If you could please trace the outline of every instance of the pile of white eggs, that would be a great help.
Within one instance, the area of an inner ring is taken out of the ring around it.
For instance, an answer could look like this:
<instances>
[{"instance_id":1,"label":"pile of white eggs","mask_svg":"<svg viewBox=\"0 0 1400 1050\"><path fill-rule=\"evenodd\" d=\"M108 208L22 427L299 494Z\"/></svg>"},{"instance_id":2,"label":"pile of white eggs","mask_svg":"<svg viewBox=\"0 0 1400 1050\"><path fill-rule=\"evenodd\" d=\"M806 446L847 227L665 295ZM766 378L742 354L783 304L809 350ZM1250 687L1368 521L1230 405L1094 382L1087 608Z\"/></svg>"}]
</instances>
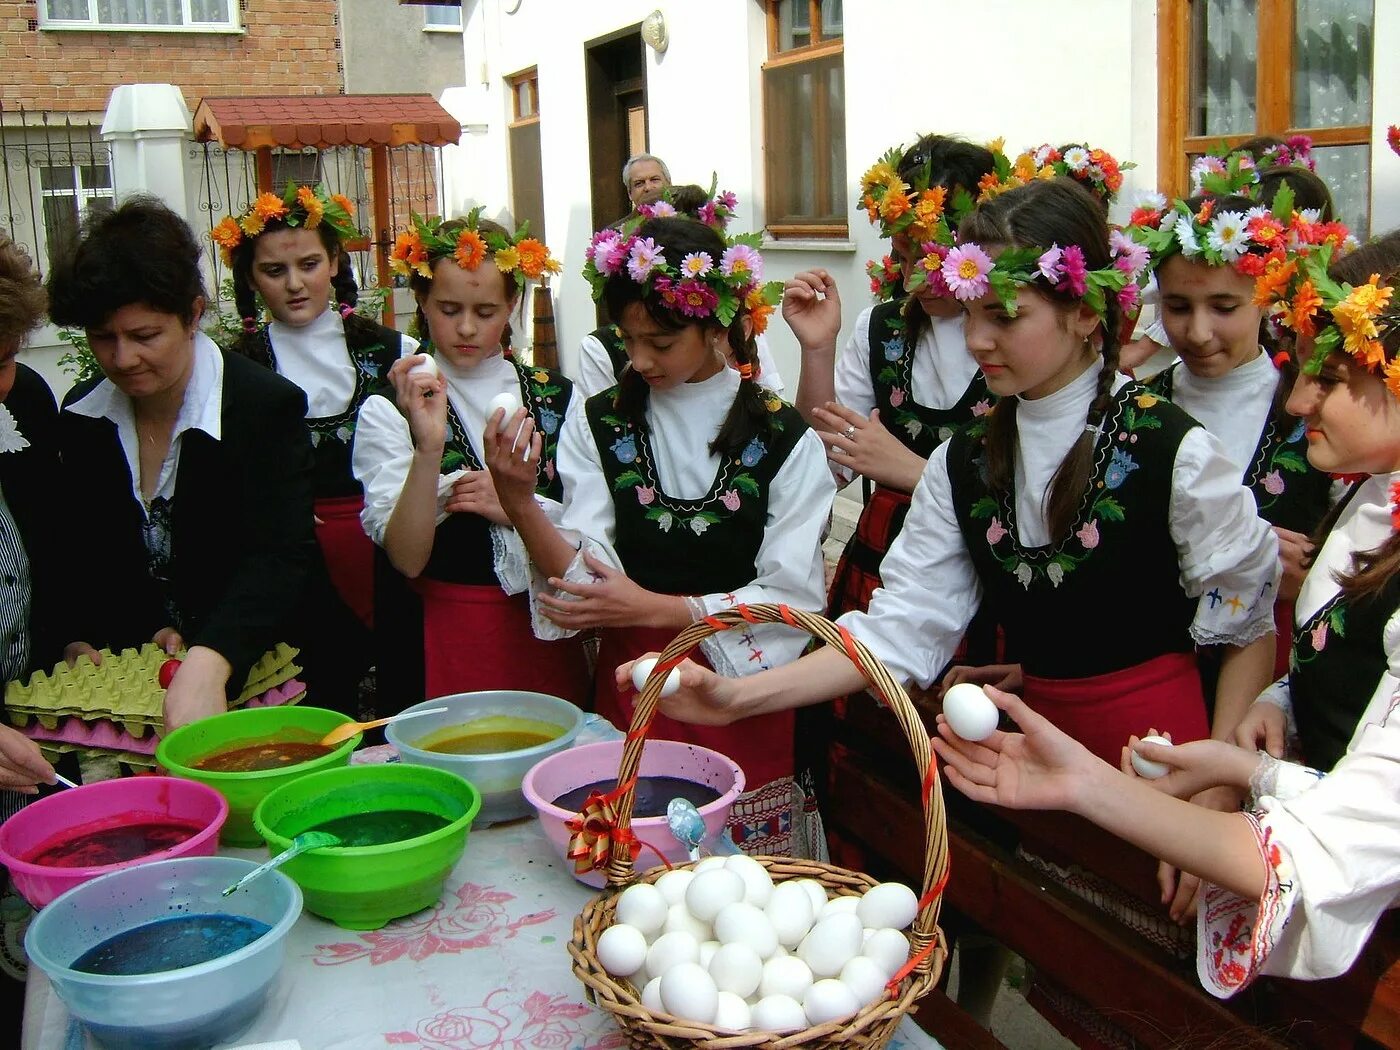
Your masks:
<instances>
[{"instance_id":1,"label":"pile of white eggs","mask_svg":"<svg viewBox=\"0 0 1400 1050\"><path fill-rule=\"evenodd\" d=\"M909 943L902 930L913 922L919 906L914 891L899 883L881 883L860 896L848 895L828 899L825 888L813 878L774 883L765 867L747 856L709 857L691 870L668 871L653 884L635 884L618 896L614 923L598 937L597 958L608 973L641 987L641 1002L650 1010L736 1032L751 1030L789 1032L848 1017L884 995L886 984L908 959Z\"/></svg>"}]
</instances>

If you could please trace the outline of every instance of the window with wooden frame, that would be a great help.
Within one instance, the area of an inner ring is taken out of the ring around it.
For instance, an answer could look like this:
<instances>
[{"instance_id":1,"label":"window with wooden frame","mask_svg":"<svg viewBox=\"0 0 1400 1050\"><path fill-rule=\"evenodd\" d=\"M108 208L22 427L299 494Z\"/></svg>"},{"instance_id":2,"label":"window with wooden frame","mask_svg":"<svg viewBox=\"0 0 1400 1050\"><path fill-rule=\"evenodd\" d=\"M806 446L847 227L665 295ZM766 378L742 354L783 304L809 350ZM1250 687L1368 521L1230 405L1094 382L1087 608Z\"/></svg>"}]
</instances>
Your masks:
<instances>
[{"instance_id":1,"label":"window with wooden frame","mask_svg":"<svg viewBox=\"0 0 1400 1050\"><path fill-rule=\"evenodd\" d=\"M848 232L842 0L766 0L768 59L763 66L764 135L768 233L775 238L846 238Z\"/></svg>"},{"instance_id":2,"label":"window with wooden frame","mask_svg":"<svg viewBox=\"0 0 1400 1050\"><path fill-rule=\"evenodd\" d=\"M1338 216L1363 237L1369 229L1374 0L1159 0L1159 161L1163 189L1179 195L1189 191L1188 168L1193 157L1261 135L1311 137L1317 173L1331 189Z\"/></svg>"},{"instance_id":3,"label":"window with wooden frame","mask_svg":"<svg viewBox=\"0 0 1400 1050\"><path fill-rule=\"evenodd\" d=\"M538 70L534 68L507 77L507 83L511 98L511 120L508 126L508 146L513 216L517 224L528 220L532 235L543 241L545 237L539 105Z\"/></svg>"}]
</instances>

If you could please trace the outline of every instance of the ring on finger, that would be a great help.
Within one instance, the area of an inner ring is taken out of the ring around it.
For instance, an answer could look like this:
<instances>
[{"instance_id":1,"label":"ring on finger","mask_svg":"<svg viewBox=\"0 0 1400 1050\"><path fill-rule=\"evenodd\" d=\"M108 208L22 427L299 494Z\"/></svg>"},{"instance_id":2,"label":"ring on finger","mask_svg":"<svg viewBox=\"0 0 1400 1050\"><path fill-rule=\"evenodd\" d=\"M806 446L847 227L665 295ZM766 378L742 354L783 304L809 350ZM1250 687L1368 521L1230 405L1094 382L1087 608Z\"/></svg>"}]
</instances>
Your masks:
<instances>
[{"instance_id":1,"label":"ring on finger","mask_svg":"<svg viewBox=\"0 0 1400 1050\"><path fill-rule=\"evenodd\" d=\"M852 424L846 427L842 434L843 438L849 441L854 439L856 435L856 427Z\"/></svg>"}]
</instances>

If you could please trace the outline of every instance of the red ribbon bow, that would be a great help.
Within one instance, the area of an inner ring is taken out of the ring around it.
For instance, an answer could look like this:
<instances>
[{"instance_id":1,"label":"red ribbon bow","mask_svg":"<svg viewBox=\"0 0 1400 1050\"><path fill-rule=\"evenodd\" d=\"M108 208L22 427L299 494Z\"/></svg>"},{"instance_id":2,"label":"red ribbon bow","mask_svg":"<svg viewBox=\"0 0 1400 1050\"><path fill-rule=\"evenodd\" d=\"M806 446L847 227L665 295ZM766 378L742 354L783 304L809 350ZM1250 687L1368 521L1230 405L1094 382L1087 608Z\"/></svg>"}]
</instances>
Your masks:
<instances>
[{"instance_id":1,"label":"red ribbon bow","mask_svg":"<svg viewBox=\"0 0 1400 1050\"><path fill-rule=\"evenodd\" d=\"M635 778L605 794L594 792L587 798L579 814L565 822L570 835L566 858L574 862L576 875L605 868L615 842L630 845L634 858L641 847L653 850L663 865L670 869L670 863L653 847L640 841L629 828L624 832L619 826L618 801L635 783Z\"/></svg>"}]
</instances>

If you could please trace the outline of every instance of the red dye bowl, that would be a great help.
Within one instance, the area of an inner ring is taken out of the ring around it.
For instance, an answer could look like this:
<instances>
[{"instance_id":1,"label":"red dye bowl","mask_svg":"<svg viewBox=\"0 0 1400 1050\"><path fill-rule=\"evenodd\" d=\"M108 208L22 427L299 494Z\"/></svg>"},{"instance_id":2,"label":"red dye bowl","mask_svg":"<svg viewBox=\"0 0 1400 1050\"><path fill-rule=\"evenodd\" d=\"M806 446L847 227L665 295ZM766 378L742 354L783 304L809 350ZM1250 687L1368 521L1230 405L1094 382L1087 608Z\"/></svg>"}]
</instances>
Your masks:
<instances>
[{"instance_id":1,"label":"red dye bowl","mask_svg":"<svg viewBox=\"0 0 1400 1050\"><path fill-rule=\"evenodd\" d=\"M133 865L185 856L210 856L216 852L219 831L228 815L228 804L220 793L204 784L173 777L143 776L106 781L58 792L29 805L0 825L0 863L9 869L15 889L32 905L39 909L68 890L98 876ZM123 838L122 827L134 830L144 825L179 826L194 833L172 845L129 859L99 864L91 837ZM82 866L62 866L34 862L37 855L87 837L89 855Z\"/></svg>"}]
</instances>

